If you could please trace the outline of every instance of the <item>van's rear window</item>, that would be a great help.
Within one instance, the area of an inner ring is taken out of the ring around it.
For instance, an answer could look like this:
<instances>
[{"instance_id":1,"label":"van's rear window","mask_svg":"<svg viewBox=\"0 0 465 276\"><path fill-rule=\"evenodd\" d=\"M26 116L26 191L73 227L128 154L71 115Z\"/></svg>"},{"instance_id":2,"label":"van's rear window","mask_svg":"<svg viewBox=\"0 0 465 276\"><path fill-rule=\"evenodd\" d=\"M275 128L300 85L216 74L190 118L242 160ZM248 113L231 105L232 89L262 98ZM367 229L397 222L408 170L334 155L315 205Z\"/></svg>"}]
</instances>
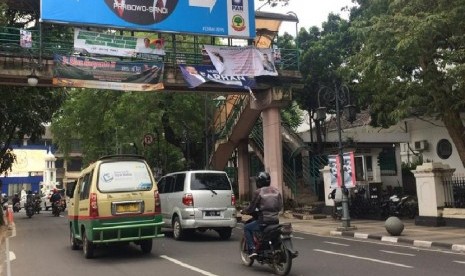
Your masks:
<instances>
[{"instance_id":1,"label":"van's rear window","mask_svg":"<svg viewBox=\"0 0 465 276\"><path fill-rule=\"evenodd\" d=\"M191 190L231 190L230 184L226 174L216 173L191 173Z\"/></svg>"},{"instance_id":2,"label":"van's rear window","mask_svg":"<svg viewBox=\"0 0 465 276\"><path fill-rule=\"evenodd\" d=\"M147 166L143 162L135 161L119 161L117 162L106 162L101 164L99 170L99 178L98 187L101 192L135 191L146 190L151 190L153 185L150 176Z\"/></svg>"}]
</instances>

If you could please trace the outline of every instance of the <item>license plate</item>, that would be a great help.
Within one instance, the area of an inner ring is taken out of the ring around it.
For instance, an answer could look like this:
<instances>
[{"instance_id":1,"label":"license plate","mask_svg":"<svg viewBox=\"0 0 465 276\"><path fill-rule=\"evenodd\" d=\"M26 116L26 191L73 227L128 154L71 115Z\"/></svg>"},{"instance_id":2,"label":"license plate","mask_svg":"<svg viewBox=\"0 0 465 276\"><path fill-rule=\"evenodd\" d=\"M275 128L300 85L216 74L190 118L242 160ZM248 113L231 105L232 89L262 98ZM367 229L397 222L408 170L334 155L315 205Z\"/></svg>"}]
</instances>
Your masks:
<instances>
[{"instance_id":1,"label":"license plate","mask_svg":"<svg viewBox=\"0 0 465 276\"><path fill-rule=\"evenodd\" d=\"M217 217L221 216L221 212L219 211L205 211L205 214L203 214L207 217Z\"/></svg>"},{"instance_id":2,"label":"license plate","mask_svg":"<svg viewBox=\"0 0 465 276\"><path fill-rule=\"evenodd\" d=\"M140 204L136 203L126 203L122 204L118 204L116 207L116 212L119 213L128 213L139 212L139 208Z\"/></svg>"}]
</instances>

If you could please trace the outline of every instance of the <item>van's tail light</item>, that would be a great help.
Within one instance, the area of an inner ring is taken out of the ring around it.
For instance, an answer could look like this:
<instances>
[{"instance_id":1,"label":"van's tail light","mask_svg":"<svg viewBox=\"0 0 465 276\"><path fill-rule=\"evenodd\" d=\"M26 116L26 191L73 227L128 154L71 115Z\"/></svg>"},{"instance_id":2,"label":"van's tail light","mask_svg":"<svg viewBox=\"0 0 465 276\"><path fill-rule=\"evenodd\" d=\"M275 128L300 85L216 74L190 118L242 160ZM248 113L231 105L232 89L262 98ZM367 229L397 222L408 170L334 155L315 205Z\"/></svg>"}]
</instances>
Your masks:
<instances>
[{"instance_id":1,"label":"van's tail light","mask_svg":"<svg viewBox=\"0 0 465 276\"><path fill-rule=\"evenodd\" d=\"M189 193L188 194L184 194L183 198L182 199L182 203L187 206L193 206L194 204L194 202L193 195Z\"/></svg>"},{"instance_id":2,"label":"van's tail light","mask_svg":"<svg viewBox=\"0 0 465 276\"><path fill-rule=\"evenodd\" d=\"M161 208L159 192L158 191L154 191L154 205L155 203L154 209L155 213L156 213L160 214L161 212Z\"/></svg>"},{"instance_id":3,"label":"van's tail light","mask_svg":"<svg viewBox=\"0 0 465 276\"><path fill-rule=\"evenodd\" d=\"M234 206L236 205L236 199L234 194L235 193L231 194L231 205Z\"/></svg>"},{"instance_id":4,"label":"van's tail light","mask_svg":"<svg viewBox=\"0 0 465 276\"><path fill-rule=\"evenodd\" d=\"M89 212L90 217L98 217L99 215L98 209L97 194L95 193L91 193L90 196L90 200L89 202L90 206L89 205L90 214Z\"/></svg>"}]
</instances>

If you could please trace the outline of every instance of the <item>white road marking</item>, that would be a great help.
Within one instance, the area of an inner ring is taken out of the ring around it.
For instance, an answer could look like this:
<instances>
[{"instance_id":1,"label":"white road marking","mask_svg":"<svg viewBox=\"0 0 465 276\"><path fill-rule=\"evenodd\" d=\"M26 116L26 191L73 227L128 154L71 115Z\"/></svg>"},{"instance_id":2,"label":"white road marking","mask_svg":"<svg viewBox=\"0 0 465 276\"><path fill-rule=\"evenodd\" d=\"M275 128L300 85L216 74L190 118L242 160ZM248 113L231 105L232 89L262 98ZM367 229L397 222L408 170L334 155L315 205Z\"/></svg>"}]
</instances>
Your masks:
<instances>
[{"instance_id":1,"label":"white road marking","mask_svg":"<svg viewBox=\"0 0 465 276\"><path fill-rule=\"evenodd\" d=\"M453 261L453 262L461 264L465 264L465 261Z\"/></svg>"},{"instance_id":2,"label":"white road marking","mask_svg":"<svg viewBox=\"0 0 465 276\"><path fill-rule=\"evenodd\" d=\"M334 242L324 241L324 243L335 245L344 246L349 246L351 245L339 243Z\"/></svg>"},{"instance_id":3,"label":"white road marking","mask_svg":"<svg viewBox=\"0 0 465 276\"><path fill-rule=\"evenodd\" d=\"M291 238L303 240L306 238L301 237L297 237L294 236Z\"/></svg>"},{"instance_id":4,"label":"white road marking","mask_svg":"<svg viewBox=\"0 0 465 276\"><path fill-rule=\"evenodd\" d=\"M187 268L191 270L207 276L219 276L217 275L203 270L193 266L187 264L173 258L171 258L165 255L161 255L160 257L172 262L183 267Z\"/></svg>"},{"instance_id":5,"label":"white road marking","mask_svg":"<svg viewBox=\"0 0 465 276\"><path fill-rule=\"evenodd\" d=\"M362 257L354 255L340 253L331 251L316 249L313 250L319 252L320 252L328 254L343 256L351 258L364 260L373 262L391 265L400 267L409 268L414 268L411 266L405 265L403 264L385 261L377 259Z\"/></svg>"},{"instance_id":6,"label":"white road marking","mask_svg":"<svg viewBox=\"0 0 465 276\"><path fill-rule=\"evenodd\" d=\"M379 251L386 253L393 254L408 256L417 256L414 254L404 253L392 251L382 250Z\"/></svg>"}]
</instances>

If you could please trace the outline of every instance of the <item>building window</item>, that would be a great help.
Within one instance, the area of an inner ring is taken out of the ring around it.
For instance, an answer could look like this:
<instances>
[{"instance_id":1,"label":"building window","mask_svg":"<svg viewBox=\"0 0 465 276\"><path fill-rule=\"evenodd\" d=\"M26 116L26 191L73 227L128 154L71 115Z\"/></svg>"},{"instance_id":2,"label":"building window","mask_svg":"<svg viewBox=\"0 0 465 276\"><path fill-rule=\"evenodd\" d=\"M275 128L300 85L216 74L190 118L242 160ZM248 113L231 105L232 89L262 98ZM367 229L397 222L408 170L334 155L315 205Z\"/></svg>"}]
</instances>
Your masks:
<instances>
[{"instance_id":1,"label":"building window","mask_svg":"<svg viewBox=\"0 0 465 276\"><path fill-rule=\"evenodd\" d=\"M355 156L355 165L356 181L373 181L372 157L373 156L365 156L361 155L363 156Z\"/></svg>"},{"instance_id":2,"label":"building window","mask_svg":"<svg viewBox=\"0 0 465 276\"><path fill-rule=\"evenodd\" d=\"M397 174L397 166L396 161L395 148L393 147L386 147L381 151L378 157L378 163L380 168L381 174L381 176L393 176Z\"/></svg>"},{"instance_id":3,"label":"building window","mask_svg":"<svg viewBox=\"0 0 465 276\"><path fill-rule=\"evenodd\" d=\"M58 168L64 168L64 159L60 159L62 158L58 159L55 161L55 167Z\"/></svg>"},{"instance_id":4,"label":"building window","mask_svg":"<svg viewBox=\"0 0 465 276\"><path fill-rule=\"evenodd\" d=\"M82 167L82 159L72 158L67 163L67 171L80 171Z\"/></svg>"},{"instance_id":5,"label":"building window","mask_svg":"<svg viewBox=\"0 0 465 276\"><path fill-rule=\"evenodd\" d=\"M447 159L451 156L452 152L452 144L446 139L440 139L442 140L438 141L436 149L437 153L438 156L442 159Z\"/></svg>"}]
</instances>

